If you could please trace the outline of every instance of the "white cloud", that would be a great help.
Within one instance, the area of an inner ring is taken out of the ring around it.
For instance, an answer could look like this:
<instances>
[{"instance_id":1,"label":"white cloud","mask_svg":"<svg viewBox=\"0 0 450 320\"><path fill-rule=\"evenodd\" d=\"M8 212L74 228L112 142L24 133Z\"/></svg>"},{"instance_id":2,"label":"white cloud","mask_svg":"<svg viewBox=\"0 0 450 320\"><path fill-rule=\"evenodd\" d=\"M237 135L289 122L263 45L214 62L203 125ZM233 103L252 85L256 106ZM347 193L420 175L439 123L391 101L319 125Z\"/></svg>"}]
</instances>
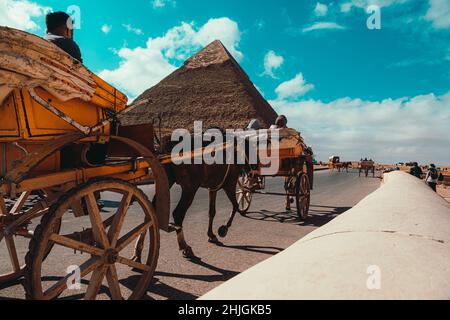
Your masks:
<instances>
[{"instance_id":1,"label":"white cloud","mask_svg":"<svg viewBox=\"0 0 450 320\"><path fill-rule=\"evenodd\" d=\"M156 9L163 8L167 6L168 5L172 5L174 8L176 5L176 1L174 0L153 0L152 3L153 8Z\"/></svg>"},{"instance_id":2,"label":"white cloud","mask_svg":"<svg viewBox=\"0 0 450 320\"><path fill-rule=\"evenodd\" d=\"M328 12L328 6L326 4L322 4L319 2L317 2L314 12L316 16L321 17L326 16Z\"/></svg>"},{"instance_id":3,"label":"white cloud","mask_svg":"<svg viewBox=\"0 0 450 320\"><path fill-rule=\"evenodd\" d=\"M340 7L341 12L345 13L349 12L352 8L353 7L353 3L349 2L345 2L347 3L342 3Z\"/></svg>"},{"instance_id":4,"label":"white cloud","mask_svg":"<svg viewBox=\"0 0 450 320\"><path fill-rule=\"evenodd\" d=\"M319 22L303 29L303 31L304 33L318 30L342 30L346 29L345 27L338 24L334 22Z\"/></svg>"},{"instance_id":5,"label":"white cloud","mask_svg":"<svg viewBox=\"0 0 450 320\"><path fill-rule=\"evenodd\" d=\"M100 76L124 91L134 98L145 90L155 85L165 77L175 70L179 64L204 46L217 39L221 40L238 61L242 60L243 55L238 49L240 38L240 32L237 23L227 18L220 18L218 19L211 19L204 25L198 28L192 23L187 23L183 22L179 25L168 30L163 36L155 38L149 38L145 47L138 47L133 49L127 48L123 48L118 51L118 54L121 59L120 65L114 70L104 70L100 72Z\"/></svg>"},{"instance_id":6,"label":"white cloud","mask_svg":"<svg viewBox=\"0 0 450 320\"><path fill-rule=\"evenodd\" d=\"M133 33L137 35L142 35L144 34L142 30L138 28L133 27L131 24L123 24L122 26L129 32Z\"/></svg>"},{"instance_id":7,"label":"white cloud","mask_svg":"<svg viewBox=\"0 0 450 320\"><path fill-rule=\"evenodd\" d=\"M450 145L449 125L450 121L450 92L441 96L436 96L432 94L417 96L412 98L388 99L381 101L366 101L359 99L344 98L326 103L315 100L292 102L285 100L276 100L271 102L278 112L288 116L290 126L299 129L303 134L308 144L312 145L319 159L326 160L331 154L337 154L348 160L357 160L363 157L370 157L380 162L393 163L404 161L419 161L423 163L435 162L448 165L450 161L450 154L446 146Z\"/></svg>"},{"instance_id":8,"label":"white cloud","mask_svg":"<svg viewBox=\"0 0 450 320\"><path fill-rule=\"evenodd\" d=\"M308 84L304 78L302 73L300 73L295 76L295 78L285 82L281 83L275 90L280 100L285 99L295 99L300 97L304 95L310 91L314 89L314 85Z\"/></svg>"},{"instance_id":9,"label":"white cloud","mask_svg":"<svg viewBox=\"0 0 450 320\"><path fill-rule=\"evenodd\" d=\"M264 66L265 72L264 70L264 75L267 75L273 78L276 78L274 74L274 70L278 69L282 66L284 62L284 58L282 56L278 55L272 50L271 50L265 55L264 62Z\"/></svg>"},{"instance_id":10,"label":"white cloud","mask_svg":"<svg viewBox=\"0 0 450 320\"><path fill-rule=\"evenodd\" d=\"M433 26L438 29L450 28L450 4L449 0L429 0L429 5L430 5L429 9L426 14L425 19L432 22Z\"/></svg>"},{"instance_id":11,"label":"white cloud","mask_svg":"<svg viewBox=\"0 0 450 320\"><path fill-rule=\"evenodd\" d=\"M112 26L110 25L105 24L101 27L101 31L106 34L107 34L112 30Z\"/></svg>"},{"instance_id":12,"label":"white cloud","mask_svg":"<svg viewBox=\"0 0 450 320\"><path fill-rule=\"evenodd\" d=\"M40 26L32 19L40 17L47 13L52 8L42 6L34 2L29 1L25 0L0 0L0 25L2 25L23 30L30 30L32 31L40 29Z\"/></svg>"},{"instance_id":13,"label":"white cloud","mask_svg":"<svg viewBox=\"0 0 450 320\"><path fill-rule=\"evenodd\" d=\"M411 0L352 0L352 1L345 3L341 6L341 11L344 5L344 9L348 9L350 10L352 6L353 6L364 9L364 10L368 7L372 5L376 5L380 7L390 7L390 6L402 4L407 2Z\"/></svg>"},{"instance_id":14,"label":"white cloud","mask_svg":"<svg viewBox=\"0 0 450 320\"><path fill-rule=\"evenodd\" d=\"M238 49L239 44L241 39L241 33L238 24L234 21L230 19L225 17L226 18L211 19L203 26L200 29L194 37L194 41L203 46L205 46L213 41L217 39L221 40L223 44L227 47L230 52L238 61L242 61L243 55Z\"/></svg>"}]
</instances>

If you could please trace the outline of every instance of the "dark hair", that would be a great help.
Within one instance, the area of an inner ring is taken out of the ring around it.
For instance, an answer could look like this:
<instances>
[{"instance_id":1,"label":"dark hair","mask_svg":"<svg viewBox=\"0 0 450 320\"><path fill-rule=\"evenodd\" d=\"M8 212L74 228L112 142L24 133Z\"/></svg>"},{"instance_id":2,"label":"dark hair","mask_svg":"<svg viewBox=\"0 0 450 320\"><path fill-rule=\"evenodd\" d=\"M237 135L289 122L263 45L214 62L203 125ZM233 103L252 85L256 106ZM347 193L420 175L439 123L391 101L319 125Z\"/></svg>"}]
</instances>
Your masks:
<instances>
[{"instance_id":1,"label":"dark hair","mask_svg":"<svg viewBox=\"0 0 450 320\"><path fill-rule=\"evenodd\" d=\"M288 122L286 116L282 115L280 116L279 116L276 120L275 124L280 127L286 127Z\"/></svg>"},{"instance_id":2,"label":"dark hair","mask_svg":"<svg viewBox=\"0 0 450 320\"><path fill-rule=\"evenodd\" d=\"M67 13L63 12L53 12L48 14L47 13L46 19L47 31L51 32L55 30L57 28L66 25L70 17Z\"/></svg>"}]
</instances>

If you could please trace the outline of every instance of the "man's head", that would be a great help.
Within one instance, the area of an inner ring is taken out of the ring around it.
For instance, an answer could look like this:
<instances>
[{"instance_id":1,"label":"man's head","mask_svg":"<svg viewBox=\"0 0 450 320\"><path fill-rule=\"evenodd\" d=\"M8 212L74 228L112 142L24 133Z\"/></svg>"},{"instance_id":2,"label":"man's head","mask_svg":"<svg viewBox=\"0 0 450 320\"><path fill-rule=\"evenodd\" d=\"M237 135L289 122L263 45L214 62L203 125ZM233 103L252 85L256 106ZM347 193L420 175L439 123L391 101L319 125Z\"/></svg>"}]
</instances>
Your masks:
<instances>
[{"instance_id":1,"label":"man's head","mask_svg":"<svg viewBox=\"0 0 450 320\"><path fill-rule=\"evenodd\" d=\"M47 32L56 35L71 39L73 38L73 22L71 18L67 13L63 12L53 12L48 14L47 14L46 18Z\"/></svg>"},{"instance_id":2,"label":"man's head","mask_svg":"<svg viewBox=\"0 0 450 320\"><path fill-rule=\"evenodd\" d=\"M286 116L283 115L279 116L276 120L275 125L276 125L280 128L286 128L287 126L288 121L287 120Z\"/></svg>"}]
</instances>

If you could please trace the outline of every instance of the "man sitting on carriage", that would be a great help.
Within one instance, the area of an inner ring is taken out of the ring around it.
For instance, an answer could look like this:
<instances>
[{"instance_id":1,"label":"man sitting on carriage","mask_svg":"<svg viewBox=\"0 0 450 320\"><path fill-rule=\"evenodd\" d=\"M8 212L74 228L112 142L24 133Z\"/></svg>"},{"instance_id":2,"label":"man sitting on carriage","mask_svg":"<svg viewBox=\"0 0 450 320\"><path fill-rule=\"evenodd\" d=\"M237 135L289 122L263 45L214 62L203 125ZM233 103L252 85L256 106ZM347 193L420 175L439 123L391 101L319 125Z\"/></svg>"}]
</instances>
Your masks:
<instances>
[{"instance_id":1,"label":"man sitting on carriage","mask_svg":"<svg viewBox=\"0 0 450 320\"><path fill-rule=\"evenodd\" d=\"M73 39L74 32L73 29L73 20L67 13L63 12L53 12L46 15L47 35L43 38L50 41L70 55L75 59L83 63L81 52L79 47Z\"/></svg>"}]
</instances>

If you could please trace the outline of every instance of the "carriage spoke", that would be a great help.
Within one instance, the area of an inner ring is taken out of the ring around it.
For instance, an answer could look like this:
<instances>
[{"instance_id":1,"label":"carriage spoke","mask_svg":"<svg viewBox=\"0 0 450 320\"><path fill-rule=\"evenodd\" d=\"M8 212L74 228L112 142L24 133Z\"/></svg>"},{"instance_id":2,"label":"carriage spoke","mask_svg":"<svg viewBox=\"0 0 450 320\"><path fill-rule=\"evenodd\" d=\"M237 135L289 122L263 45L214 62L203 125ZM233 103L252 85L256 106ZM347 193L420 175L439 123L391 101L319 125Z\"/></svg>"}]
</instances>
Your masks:
<instances>
[{"instance_id":1,"label":"carriage spoke","mask_svg":"<svg viewBox=\"0 0 450 320\"><path fill-rule=\"evenodd\" d=\"M52 241L57 244L67 248L71 249L85 253L88 253L95 256L103 256L104 252L104 250L89 245L83 242L78 241L70 238L66 236L62 236L57 234L52 234L50 237L50 241Z\"/></svg>"},{"instance_id":2,"label":"carriage spoke","mask_svg":"<svg viewBox=\"0 0 450 320\"><path fill-rule=\"evenodd\" d=\"M238 198L238 202L242 207L244 205L243 196L243 194L241 193Z\"/></svg>"},{"instance_id":3,"label":"carriage spoke","mask_svg":"<svg viewBox=\"0 0 450 320\"><path fill-rule=\"evenodd\" d=\"M5 238L5 240L9 254L10 258L14 271L15 272L19 272L21 268L20 269L20 264L18 258L17 252L14 240L14 237L11 235L6 235Z\"/></svg>"},{"instance_id":4,"label":"carriage spoke","mask_svg":"<svg viewBox=\"0 0 450 320\"><path fill-rule=\"evenodd\" d=\"M147 265L137 262L134 261L130 259L118 256L120 257L117 258L117 262L124 265L137 269L144 271L150 271L150 267Z\"/></svg>"},{"instance_id":5,"label":"carriage spoke","mask_svg":"<svg viewBox=\"0 0 450 320\"><path fill-rule=\"evenodd\" d=\"M116 268L114 264L110 265L107 271L106 276L109 288L110 293L113 300L123 300L121 293L119 281Z\"/></svg>"},{"instance_id":6,"label":"carriage spoke","mask_svg":"<svg viewBox=\"0 0 450 320\"><path fill-rule=\"evenodd\" d=\"M92 226L92 228L95 240L101 244L105 249L110 246L108 238L105 230L104 223L101 216L96 199L93 193L87 194L86 201Z\"/></svg>"},{"instance_id":7,"label":"carriage spoke","mask_svg":"<svg viewBox=\"0 0 450 320\"><path fill-rule=\"evenodd\" d=\"M44 296L49 296L49 299L54 299L60 295L63 291L67 289L67 283L72 275L71 273L60 280L55 284L47 290L45 291ZM80 267L80 277L82 278L86 276L96 269L102 264L102 260L98 258L92 258L83 263Z\"/></svg>"},{"instance_id":8,"label":"carriage spoke","mask_svg":"<svg viewBox=\"0 0 450 320\"><path fill-rule=\"evenodd\" d=\"M108 231L108 238L112 247L115 247L120 234L125 217L131 203L132 199L132 194L127 192L123 197L118 210L114 217L113 223Z\"/></svg>"},{"instance_id":9,"label":"carriage spoke","mask_svg":"<svg viewBox=\"0 0 450 320\"><path fill-rule=\"evenodd\" d=\"M138 226L129 232L120 239L117 243L116 250L119 252L126 248L126 247L136 239L143 233L147 231L152 225L152 221L149 221Z\"/></svg>"},{"instance_id":10,"label":"carriage spoke","mask_svg":"<svg viewBox=\"0 0 450 320\"><path fill-rule=\"evenodd\" d=\"M20 211L23 207L31 192L27 191L28 192L23 192L17 200L14 205L10 212L10 214L16 214L20 212Z\"/></svg>"},{"instance_id":11,"label":"carriage spoke","mask_svg":"<svg viewBox=\"0 0 450 320\"><path fill-rule=\"evenodd\" d=\"M101 265L101 266L95 269L91 277L87 291L85 295L85 300L95 300L101 287L108 268L109 267L105 265Z\"/></svg>"}]
</instances>

